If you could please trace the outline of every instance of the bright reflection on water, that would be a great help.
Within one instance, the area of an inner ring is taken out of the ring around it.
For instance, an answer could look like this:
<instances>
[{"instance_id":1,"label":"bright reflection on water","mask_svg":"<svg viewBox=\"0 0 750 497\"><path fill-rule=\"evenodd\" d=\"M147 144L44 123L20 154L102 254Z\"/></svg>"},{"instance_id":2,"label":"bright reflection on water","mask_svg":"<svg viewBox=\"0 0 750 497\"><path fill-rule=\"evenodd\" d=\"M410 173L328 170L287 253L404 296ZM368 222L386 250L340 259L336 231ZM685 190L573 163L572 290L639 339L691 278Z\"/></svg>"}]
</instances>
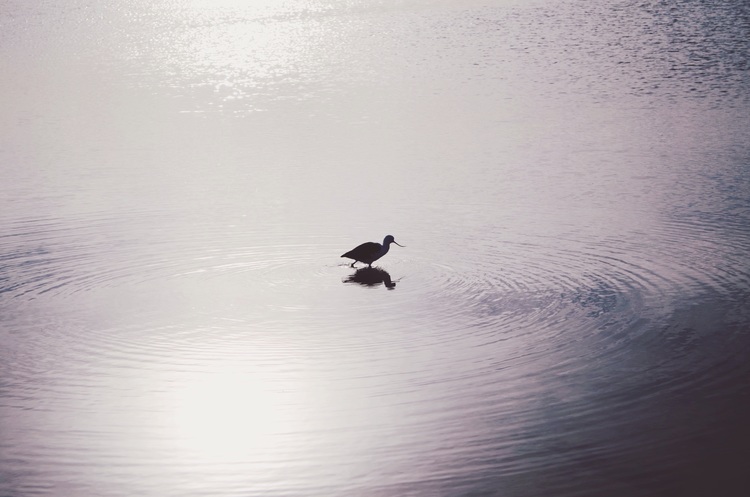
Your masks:
<instances>
[{"instance_id":1,"label":"bright reflection on water","mask_svg":"<svg viewBox=\"0 0 750 497\"><path fill-rule=\"evenodd\" d=\"M750 281L750 80L750 13L746 2L494 1L218 1L6 2L0 14L0 292L0 495L200 496L452 495L743 495L749 457ZM365 241L380 241L390 233L401 243L369 269L338 256Z\"/></svg>"}]
</instances>

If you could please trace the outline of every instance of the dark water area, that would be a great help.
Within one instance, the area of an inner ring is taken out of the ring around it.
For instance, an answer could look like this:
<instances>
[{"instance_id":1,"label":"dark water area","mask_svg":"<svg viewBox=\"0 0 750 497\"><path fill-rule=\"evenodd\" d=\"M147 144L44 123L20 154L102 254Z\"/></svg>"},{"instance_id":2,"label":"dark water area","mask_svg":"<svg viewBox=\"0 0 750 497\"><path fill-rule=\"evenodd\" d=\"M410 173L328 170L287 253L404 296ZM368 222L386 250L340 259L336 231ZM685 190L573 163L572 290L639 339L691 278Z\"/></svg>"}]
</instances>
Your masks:
<instances>
[{"instance_id":1,"label":"dark water area","mask_svg":"<svg viewBox=\"0 0 750 497\"><path fill-rule=\"evenodd\" d=\"M750 7L743 1L578 1L252 2L218 1L6 2L0 10L0 452L0 497L57 495L142 496L744 496L750 494L750 256ZM368 267L339 255L389 233L401 243Z\"/></svg>"}]
</instances>

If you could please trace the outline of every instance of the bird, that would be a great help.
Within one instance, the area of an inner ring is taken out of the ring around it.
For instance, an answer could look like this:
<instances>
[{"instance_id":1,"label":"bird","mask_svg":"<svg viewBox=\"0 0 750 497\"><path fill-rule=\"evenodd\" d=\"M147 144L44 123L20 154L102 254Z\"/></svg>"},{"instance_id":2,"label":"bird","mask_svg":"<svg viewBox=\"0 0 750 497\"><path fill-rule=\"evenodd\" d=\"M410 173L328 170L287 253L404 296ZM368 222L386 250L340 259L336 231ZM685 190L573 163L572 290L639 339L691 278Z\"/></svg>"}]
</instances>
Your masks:
<instances>
[{"instance_id":1,"label":"bird","mask_svg":"<svg viewBox=\"0 0 750 497\"><path fill-rule=\"evenodd\" d=\"M372 263L385 255L389 250L390 244L393 243L401 247L405 247L397 243L392 235L386 235L382 244L374 242L366 242L341 255L342 258L349 258L354 260L350 267L354 267L357 262L362 262L368 264L369 267L372 267Z\"/></svg>"}]
</instances>

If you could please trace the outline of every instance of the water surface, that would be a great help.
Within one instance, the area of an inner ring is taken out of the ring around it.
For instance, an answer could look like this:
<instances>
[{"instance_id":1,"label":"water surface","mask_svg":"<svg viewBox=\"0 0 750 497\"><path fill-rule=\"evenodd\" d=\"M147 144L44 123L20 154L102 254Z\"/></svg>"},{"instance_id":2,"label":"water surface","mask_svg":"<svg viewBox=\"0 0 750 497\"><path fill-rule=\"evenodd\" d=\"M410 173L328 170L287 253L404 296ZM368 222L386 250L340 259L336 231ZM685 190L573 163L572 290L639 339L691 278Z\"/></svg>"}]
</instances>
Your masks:
<instances>
[{"instance_id":1,"label":"water surface","mask_svg":"<svg viewBox=\"0 0 750 497\"><path fill-rule=\"evenodd\" d=\"M745 2L510 1L318 2L76 2L6 2L0 14L0 176L0 494L129 496L416 495L742 495L748 451L750 320L750 174L750 12ZM353 269L338 256L364 241L380 241L388 233L408 247L393 247L372 272Z\"/></svg>"}]
</instances>

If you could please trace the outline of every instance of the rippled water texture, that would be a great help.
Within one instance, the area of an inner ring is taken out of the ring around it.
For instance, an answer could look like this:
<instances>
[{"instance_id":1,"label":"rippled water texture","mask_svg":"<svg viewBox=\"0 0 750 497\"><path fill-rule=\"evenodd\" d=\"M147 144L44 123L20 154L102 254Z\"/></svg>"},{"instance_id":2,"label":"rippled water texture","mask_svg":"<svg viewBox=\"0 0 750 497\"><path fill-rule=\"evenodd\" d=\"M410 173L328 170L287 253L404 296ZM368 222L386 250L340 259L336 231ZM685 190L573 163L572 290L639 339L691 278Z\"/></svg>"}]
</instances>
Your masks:
<instances>
[{"instance_id":1,"label":"rippled water texture","mask_svg":"<svg viewBox=\"0 0 750 497\"><path fill-rule=\"evenodd\" d=\"M750 10L746 1L408 1L170 1L5 1L0 11L0 431L0 496L574 496L749 495L750 343ZM338 256L365 241L380 241L390 233L400 242L371 269Z\"/></svg>"}]
</instances>

